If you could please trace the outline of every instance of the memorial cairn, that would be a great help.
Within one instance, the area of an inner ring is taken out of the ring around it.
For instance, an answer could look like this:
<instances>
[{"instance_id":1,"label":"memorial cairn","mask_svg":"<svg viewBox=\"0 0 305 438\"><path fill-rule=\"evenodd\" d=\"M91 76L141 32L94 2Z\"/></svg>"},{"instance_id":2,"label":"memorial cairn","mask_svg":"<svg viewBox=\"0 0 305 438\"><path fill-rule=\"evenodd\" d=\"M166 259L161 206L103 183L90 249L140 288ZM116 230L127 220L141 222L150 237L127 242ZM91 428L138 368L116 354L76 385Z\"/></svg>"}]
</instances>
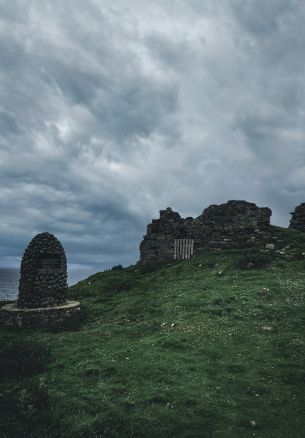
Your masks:
<instances>
[{"instance_id":1,"label":"memorial cairn","mask_svg":"<svg viewBox=\"0 0 305 438\"><path fill-rule=\"evenodd\" d=\"M68 293L67 274L67 261L64 249L58 239L52 234L45 232L35 236L29 244L24 253L21 264L19 286L19 293L17 302L5 305L1 308L0 315L0 321L2 325L16 327L57 327L66 326L69 322L77 320L80 313L80 303L75 301L68 301L67 297Z\"/></svg>"}]
</instances>

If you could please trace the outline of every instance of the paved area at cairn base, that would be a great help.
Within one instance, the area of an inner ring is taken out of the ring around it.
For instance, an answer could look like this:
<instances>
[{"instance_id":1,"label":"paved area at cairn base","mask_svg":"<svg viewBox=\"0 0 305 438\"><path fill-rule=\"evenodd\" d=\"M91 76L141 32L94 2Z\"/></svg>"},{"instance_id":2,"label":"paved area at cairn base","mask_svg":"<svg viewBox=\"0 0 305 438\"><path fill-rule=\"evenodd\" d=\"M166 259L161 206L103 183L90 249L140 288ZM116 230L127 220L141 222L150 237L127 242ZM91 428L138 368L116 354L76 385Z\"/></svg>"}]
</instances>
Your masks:
<instances>
[{"instance_id":1,"label":"paved area at cairn base","mask_svg":"<svg viewBox=\"0 0 305 438\"><path fill-rule=\"evenodd\" d=\"M0 325L8 327L18 327L22 328L37 327L46 328L59 327L64 324L71 321L77 320L80 315L80 303L76 301L67 301L65 305L51 307L39 308L18 308L16 303L5 304L0 310Z\"/></svg>"}]
</instances>

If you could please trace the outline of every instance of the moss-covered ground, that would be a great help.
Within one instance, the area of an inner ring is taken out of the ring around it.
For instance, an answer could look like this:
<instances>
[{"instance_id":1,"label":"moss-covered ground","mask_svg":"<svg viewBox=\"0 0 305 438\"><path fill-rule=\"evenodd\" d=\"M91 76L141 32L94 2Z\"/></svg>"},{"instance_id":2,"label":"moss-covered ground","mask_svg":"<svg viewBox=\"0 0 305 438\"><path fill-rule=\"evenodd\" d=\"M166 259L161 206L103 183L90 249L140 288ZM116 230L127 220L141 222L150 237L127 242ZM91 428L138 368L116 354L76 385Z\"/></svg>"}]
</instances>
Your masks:
<instances>
[{"instance_id":1,"label":"moss-covered ground","mask_svg":"<svg viewBox=\"0 0 305 438\"><path fill-rule=\"evenodd\" d=\"M62 331L1 329L0 366L0 428L2 437L175 437L302 438L305 434L305 234L273 227L275 249L256 248L237 250L208 250L188 261L179 261L149 269L141 269L138 265L95 274L70 289L70 297L81 300L86 318L78 328Z\"/></svg>"}]
</instances>

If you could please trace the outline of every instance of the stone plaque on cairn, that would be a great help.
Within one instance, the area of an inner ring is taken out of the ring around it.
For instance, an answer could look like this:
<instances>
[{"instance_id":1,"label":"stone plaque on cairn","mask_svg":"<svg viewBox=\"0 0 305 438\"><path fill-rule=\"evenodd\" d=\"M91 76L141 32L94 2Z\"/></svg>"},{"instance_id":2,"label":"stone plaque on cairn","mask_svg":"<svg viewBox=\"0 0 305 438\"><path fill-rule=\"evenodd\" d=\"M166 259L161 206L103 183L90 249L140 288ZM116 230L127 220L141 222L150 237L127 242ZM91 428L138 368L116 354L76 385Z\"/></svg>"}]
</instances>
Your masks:
<instances>
[{"instance_id":1,"label":"stone plaque on cairn","mask_svg":"<svg viewBox=\"0 0 305 438\"><path fill-rule=\"evenodd\" d=\"M0 315L0 323L5 326L22 327L60 327L68 321L75 320L80 312L80 303L75 301L68 301L67 266L67 261L64 248L56 237L48 232L44 232L35 236L29 244L24 253L21 264L19 286L19 295L16 303L6 305L1 308Z\"/></svg>"}]
</instances>

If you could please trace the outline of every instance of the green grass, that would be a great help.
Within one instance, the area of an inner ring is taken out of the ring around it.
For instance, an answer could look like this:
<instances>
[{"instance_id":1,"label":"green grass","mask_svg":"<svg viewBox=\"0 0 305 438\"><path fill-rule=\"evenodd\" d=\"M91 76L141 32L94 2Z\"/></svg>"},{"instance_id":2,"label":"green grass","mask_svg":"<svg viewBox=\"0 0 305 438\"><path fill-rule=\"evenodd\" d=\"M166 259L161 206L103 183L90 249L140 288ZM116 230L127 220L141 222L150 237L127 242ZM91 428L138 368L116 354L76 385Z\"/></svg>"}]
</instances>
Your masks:
<instances>
[{"instance_id":1,"label":"green grass","mask_svg":"<svg viewBox=\"0 0 305 438\"><path fill-rule=\"evenodd\" d=\"M207 251L189 261L175 262L144 270L137 266L98 273L70 288L70 298L80 299L88 317L78 330L55 333L45 331L1 329L1 344L6 346L7 358L0 362L4 370L6 361L14 361L15 371L0 373L0 425L4 437L26 436L35 437L218 437L303 438L305 434L305 311L305 234L273 226L275 249L266 252L265 247L239 250ZM35 366L33 375L20 371L11 352L20 348L20 343L24 343L25 356L28 348L31 354L27 355L26 370L31 356L43 362ZM254 260L263 260L261 268L247 261L255 254Z\"/></svg>"}]
</instances>

